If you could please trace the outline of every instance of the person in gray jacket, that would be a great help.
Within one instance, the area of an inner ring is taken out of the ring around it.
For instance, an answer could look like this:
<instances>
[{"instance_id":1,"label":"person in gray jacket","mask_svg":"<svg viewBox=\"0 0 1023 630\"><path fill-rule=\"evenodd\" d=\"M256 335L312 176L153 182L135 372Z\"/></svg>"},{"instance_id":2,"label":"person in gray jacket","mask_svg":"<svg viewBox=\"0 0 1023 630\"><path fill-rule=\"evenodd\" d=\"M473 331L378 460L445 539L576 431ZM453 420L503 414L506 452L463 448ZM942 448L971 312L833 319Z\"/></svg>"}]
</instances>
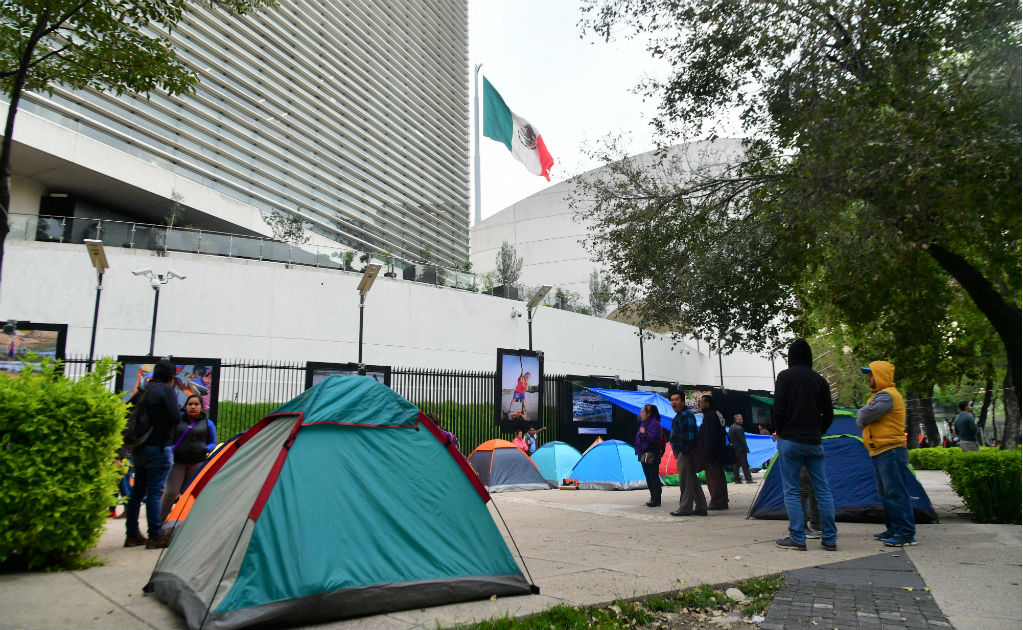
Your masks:
<instances>
[{"instance_id":1,"label":"person in gray jacket","mask_svg":"<svg viewBox=\"0 0 1023 630\"><path fill-rule=\"evenodd\" d=\"M955 432L959 438L959 446L962 451L979 451L978 436L979 430L974 417L971 404L967 401L962 401L957 405L960 411L954 419L953 424Z\"/></svg>"},{"instance_id":2,"label":"person in gray jacket","mask_svg":"<svg viewBox=\"0 0 1023 630\"><path fill-rule=\"evenodd\" d=\"M743 422L743 418L741 414L735 414L733 423L729 429L729 442L735 454L735 463L733 466L733 475L735 484L742 484L743 477L747 483L753 483L747 456L749 449L747 444ZM741 471L743 476L739 476Z\"/></svg>"}]
</instances>

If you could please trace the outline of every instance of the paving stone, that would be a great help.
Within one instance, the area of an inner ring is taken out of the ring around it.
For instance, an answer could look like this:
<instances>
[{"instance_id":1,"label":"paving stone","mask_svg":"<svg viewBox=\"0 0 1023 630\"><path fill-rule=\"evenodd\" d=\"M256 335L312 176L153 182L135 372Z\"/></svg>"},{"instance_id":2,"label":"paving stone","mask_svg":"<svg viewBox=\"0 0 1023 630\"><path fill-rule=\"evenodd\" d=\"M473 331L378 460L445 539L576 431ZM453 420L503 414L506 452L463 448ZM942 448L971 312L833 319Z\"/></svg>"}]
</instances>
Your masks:
<instances>
[{"instance_id":1,"label":"paving stone","mask_svg":"<svg viewBox=\"0 0 1023 630\"><path fill-rule=\"evenodd\" d=\"M951 628L922 581L910 559L903 554L894 553L875 556L792 571L784 573L785 585L778 593L766 613L761 629L786 628L836 628L840 630L887 630L896 628L904 630Z\"/></svg>"}]
</instances>

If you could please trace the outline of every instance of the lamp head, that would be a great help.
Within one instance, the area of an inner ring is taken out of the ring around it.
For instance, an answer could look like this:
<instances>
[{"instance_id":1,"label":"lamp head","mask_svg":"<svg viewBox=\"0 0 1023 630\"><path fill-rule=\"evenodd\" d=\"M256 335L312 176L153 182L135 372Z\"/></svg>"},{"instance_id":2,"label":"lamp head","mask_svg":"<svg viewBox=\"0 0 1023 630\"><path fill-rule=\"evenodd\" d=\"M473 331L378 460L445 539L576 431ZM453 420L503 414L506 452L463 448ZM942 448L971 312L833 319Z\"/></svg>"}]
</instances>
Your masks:
<instances>
[{"instance_id":1,"label":"lamp head","mask_svg":"<svg viewBox=\"0 0 1023 630\"><path fill-rule=\"evenodd\" d=\"M155 277L151 277L150 282L152 288L155 289L159 289L162 283L159 277L153 276Z\"/></svg>"}]
</instances>

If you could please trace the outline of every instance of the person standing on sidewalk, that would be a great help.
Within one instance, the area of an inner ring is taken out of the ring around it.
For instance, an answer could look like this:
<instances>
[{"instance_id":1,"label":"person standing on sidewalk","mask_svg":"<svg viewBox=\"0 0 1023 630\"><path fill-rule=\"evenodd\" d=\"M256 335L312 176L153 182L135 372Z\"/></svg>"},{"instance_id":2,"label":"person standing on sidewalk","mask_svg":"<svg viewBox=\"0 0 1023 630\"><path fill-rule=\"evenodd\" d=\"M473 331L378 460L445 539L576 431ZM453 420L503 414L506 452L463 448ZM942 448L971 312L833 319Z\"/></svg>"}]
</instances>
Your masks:
<instances>
[{"instance_id":1,"label":"person standing on sidewalk","mask_svg":"<svg viewBox=\"0 0 1023 630\"><path fill-rule=\"evenodd\" d=\"M678 391L668 393L672 408L676 413L671 426L670 444L675 456L679 476L680 498L678 510L669 513L673 516L707 516L707 501L701 485L696 475L698 466L694 454L694 445L697 435L697 424L695 414L685 406L682 393Z\"/></svg>"},{"instance_id":2,"label":"person standing on sidewalk","mask_svg":"<svg viewBox=\"0 0 1023 630\"><path fill-rule=\"evenodd\" d=\"M733 467L733 475L735 484L741 484L744 476L746 483L753 483L747 456L749 449L746 440L745 430L743 424L743 418L741 414L735 414L733 423L729 429L729 442L735 454L735 463ZM743 476L739 476L741 472Z\"/></svg>"},{"instance_id":3,"label":"person standing on sidewalk","mask_svg":"<svg viewBox=\"0 0 1023 630\"><path fill-rule=\"evenodd\" d=\"M125 547L144 545L149 549L166 547L170 541L162 531L161 511L161 500L166 480L173 464L171 433L179 418L178 402L173 386L175 375L175 365L165 358L155 364L151 378L146 387L146 394L143 402L152 431L143 444L133 449L133 462L135 470L135 480L126 509L126 532ZM146 504L146 514L149 538L144 537L141 533L138 521L143 498Z\"/></svg>"},{"instance_id":4,"label":"person standing on sidewalk","mask_svg":"<svg viewBox=\"0 0 1023 630\"><path fill-rule=\"evenodd\" d=\"M659 475L659 463L663 453L663 435L659 411L656 406L649 404L643 407L640 412L641 424L637 432L635 442L635 451L645 475L651 499L645 504L649 507L658 507L661 503L662 485Z\"/></svg>"},{"instance_id":5,"label":"person standing on sidewalk","mask_svg":"<svg viewBox=\"0 0 1023 630\"><path fill-rule=\"evenodd\" d=\"M956 434L959 438L959 446L962 452L979 451L978 436L979 431L972 411L972 405L967 401L962 401L958 403L959 412L953 421L953 426Z\"/></svg>"},{"instance_id":6,"label":"person standing on sidewalk","mask_svg":"<svg viewBox=\"0 0 1023 630\"><path fill-rule=\"evenodd\" d=\"M727 457L726 433L724 416L713 406L712 395L703 395L701 399L701 408L703 415L703 420L698 431L698 456L705 473L705 477L710 497L709 510L727 510L729 506L728 489L724 471L724 463Z\"/></svg>"},{"instance_id":7,"label":"person standing on sidewalk","mask_svg":"<svg viewBox=\"0 0 1023 630\"><path fill-rule=\"evenodd\" d=\"M830 551L837 550L837 533L832 493L827 479L821 438L833 422L833 410L829 385L825 378L812 369L812 352L808 343L800 337L792 343L788 351L788 368L778 374L775 386L773 422L777 429L777 446L786 510L789 518L788 537L775 541L779 548L806 551L806 519L800 495L800 483L801 469L805 466L817 498L820 515L822 549Z\"/></svg>"},{"instance_id":8,"label":"person standing on sidewalk","mask_svg":"<svg viewBox=\"0 0 1023 630\"><path fill-rule=\"evenodd\" d=\"M878 493L881 498L884 511L885 531L873 535L887 546L896 547L915 545L915 521L909 487L908 453L905 430L906 409L903 397L894 384L894 365L886 361L875 361L860 369L866 374L873 395L866 405L858 410L856 424L862 431L863 443L868 450L874 465Z\"/></svg>"}]
</instances>

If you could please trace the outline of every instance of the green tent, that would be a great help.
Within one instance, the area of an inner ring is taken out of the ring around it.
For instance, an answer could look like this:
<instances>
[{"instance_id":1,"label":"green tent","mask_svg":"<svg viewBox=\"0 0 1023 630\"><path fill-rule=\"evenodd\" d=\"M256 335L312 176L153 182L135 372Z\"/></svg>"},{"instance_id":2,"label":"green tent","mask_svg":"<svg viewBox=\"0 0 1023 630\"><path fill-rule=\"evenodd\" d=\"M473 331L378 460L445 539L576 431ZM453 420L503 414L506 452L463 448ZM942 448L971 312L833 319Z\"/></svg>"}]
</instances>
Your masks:
<instances>
[{"instance_id":1,"label":"green tent","mask_svg":"<svg viewBox=\"0 0 1023 630\"><path fill-rule=\"evenodd\" d=\"M406 400L373 379L359 376L332 376L276 410L239 438L196 492L195 505L161 557L146 588L184 617L190 628L239 628L254 625L292 625L484 598L532 592L486 508L489 495L463 457L434 423Z\"/></svg>"}]
</instances>

